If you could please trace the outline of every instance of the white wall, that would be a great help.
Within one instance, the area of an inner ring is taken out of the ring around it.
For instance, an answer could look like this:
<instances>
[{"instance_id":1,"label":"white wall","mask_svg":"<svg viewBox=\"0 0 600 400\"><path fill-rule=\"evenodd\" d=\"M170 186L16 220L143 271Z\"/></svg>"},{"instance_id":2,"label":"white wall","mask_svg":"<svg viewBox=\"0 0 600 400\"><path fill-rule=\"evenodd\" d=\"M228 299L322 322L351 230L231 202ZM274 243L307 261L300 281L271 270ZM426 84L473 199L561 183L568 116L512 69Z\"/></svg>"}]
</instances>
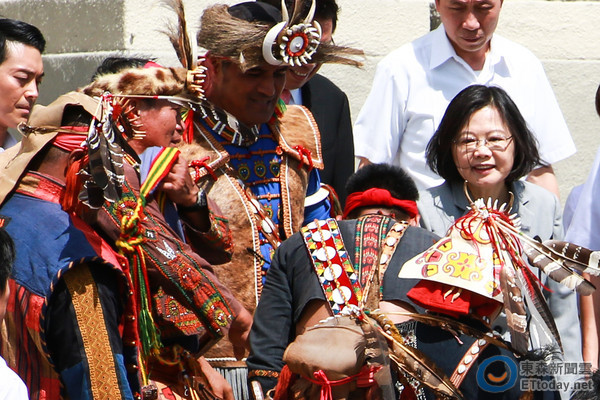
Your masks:
<instances>
[{"instance_id":1,"label":"white wall","mask_svg":"<svg viewBox=\"0 0 600 400\"><path fill-rule=\"evenodd\" d=\"M525 45L542 60L577 146L577 155L555 165L563 202L573 186L584 181L600 142L600 120L594 111L594 95L600 79L600 32L596 25L600 9L600 1L587 1L505 0L498 30L504 36ZM166 38L159 31L164 29L169 20L174 21L174 15L156 0L0 0L0 15L25 20L38 26L48 38L48 47L45 58L46 76L42 89L41 103L47 103L62 93L86 83L99 61L108 54L116 51L157 56L162 63L175 64L175 57ZM430 23L430 11L429 0L338 0L341 10L335 42L364 49L367 54L365 66L360 70L344 66L325 66L321 71L348 93L353 115L357 115L369 91L376 62L391 50L429 31ZM202 9L215 1L203 0L184 0L191 29L196 28ZM219 1L230 5L238 1Z\"/></svg>"}]
</instances>

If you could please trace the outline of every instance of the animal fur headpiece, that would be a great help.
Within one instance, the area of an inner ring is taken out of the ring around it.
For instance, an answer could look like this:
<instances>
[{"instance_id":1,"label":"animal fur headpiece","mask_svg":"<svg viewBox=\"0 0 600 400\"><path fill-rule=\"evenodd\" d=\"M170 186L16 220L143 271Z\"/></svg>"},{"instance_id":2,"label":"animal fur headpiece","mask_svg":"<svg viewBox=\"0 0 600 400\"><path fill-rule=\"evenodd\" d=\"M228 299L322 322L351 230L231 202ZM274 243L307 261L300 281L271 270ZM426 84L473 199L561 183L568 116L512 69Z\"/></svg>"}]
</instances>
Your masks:
<instances>
[{"instance_id":1,"label":"animal fur headpiece","mask_svg":"<svg viewBox=\"0 0 600 400\"><path fill-rule=\"evenodd\" d=\"M116 95L164 96L176 96L181 94L185 87L186 71L182 68L165 68L153 67L151 68L134 68L126 69L118 73L99 76L95 81L82 89L83 93L96 97L102 96L106 92Z\"/></svg>"},{"instance_id":2,"label":"animal fur headpiece","mask_svg":"<svg viewBox=\"0 0 600 400\"><path fill-rule=\"evenodd\" d=\"M200 57L196 57L196 45L188 34L184 8L182 0L163 0L167 6L177 14L178 19L177 24L170 24L166 32L182 65L189 70L187 81L188 91L201 100L205 99L205 92L210 86L210 63L204 64L206 54L227 58L237 63L243 72L266 62L273 65L301 65L309 62L320 63L339 63L360 67L363 63L352 58L364 57L363 51L347 47L338 46L328 43L320 43L321 29L317 21L312 21L314 13L314 0L295 0L294 14L289 18L284 0L282 4L283 16L277 8L265 3L250 1L231 6L219 4L206 8L201 18L201 27L195 39L204 52ZM306 1L313 1L311 7L304 6ZM309 9L308 13L303 16L301 10Z\"/></svg>"},{"instance_id":3,"label":"animal fur headpiece","mask_svg":"<svg viewBox=\"0 0 600 400\"><path fill-rule=\"evenodd\" d=\"M330 62L361 66L362 63L347 56L363 56L363 51L320 42L321 36L321 26L313 20L314 10L314 1L307 15L300 15L300 11L307 8L300 6L305 0L297 0L294 14L290 17L284 4L282 5L283 15L274 7L268 4L257 2L245 2L229 7L225 5L214 5L206 9L201 18L201 27L197 37L198 44L214 56L230 58L238 63L243 71L257 66L265 62L274 65L282 65L299 66L310 62L319 63Z\"/></svg>"}]
</instances>

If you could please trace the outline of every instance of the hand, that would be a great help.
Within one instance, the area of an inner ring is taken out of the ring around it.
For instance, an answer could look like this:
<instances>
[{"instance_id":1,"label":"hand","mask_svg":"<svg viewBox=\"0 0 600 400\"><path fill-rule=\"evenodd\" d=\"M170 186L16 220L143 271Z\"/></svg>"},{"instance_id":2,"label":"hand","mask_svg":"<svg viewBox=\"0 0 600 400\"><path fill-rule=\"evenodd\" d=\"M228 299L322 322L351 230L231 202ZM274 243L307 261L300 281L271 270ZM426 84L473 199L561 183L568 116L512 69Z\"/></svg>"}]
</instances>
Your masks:
<instances>
[{"instance_id":1,"label":"hand","mask_svg":"<svg viewBox=\"0 0 600 400\"><path fill-rule=\"evenodd\" d=\"M252 324L252 316L244 307L232 323L229 332L229 339L233 346L235 358L240 361L244 356L246 350L250 350L250 346L248 338Z\"/></svg>"},{"instance_id":2,"label":"hand","mask_svg":"<svg viewBox=\"0 0 600 400\"><path fill-rule=\"evenodd\" d=\"M168 174L161 183L158 188L166 193L170 200L179 205L189 207L196 204L199 189L198 189L189 173L187 160L181 155L180 155L172 167Z\"/></svg>"},{"instance_id":3,"label":"hand","mask_svg":"<svg viewBox=\"0 0 600 400\"><path fill-rule=\"evenodd\" d=\"M233 391L230 385L225 378L214 369L203 356L197 360L201 370L213 395L218 399L229 400L234 400Z\"/></svg>"}]
</instances>

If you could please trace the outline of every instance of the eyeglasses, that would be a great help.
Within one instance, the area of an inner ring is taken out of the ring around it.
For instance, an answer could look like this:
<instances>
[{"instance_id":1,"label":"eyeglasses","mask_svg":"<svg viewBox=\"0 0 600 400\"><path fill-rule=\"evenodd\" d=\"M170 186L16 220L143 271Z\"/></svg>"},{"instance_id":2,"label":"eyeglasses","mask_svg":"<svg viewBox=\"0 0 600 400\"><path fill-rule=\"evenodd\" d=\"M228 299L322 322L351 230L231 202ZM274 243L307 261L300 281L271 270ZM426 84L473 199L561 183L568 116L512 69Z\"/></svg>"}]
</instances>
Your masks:
<instances>
[{"instance_id":1,"label":"eyeglasses","mask_svg":"<svg viewBox=\"0 0 600 400\"><path fill-rule=\"evenodd\" d=\"M473 152L480 147L483 146L487 147L491 151L495 151L502 152L506 150L512 140L512 136L507 137L501 136L493 136L489 138L483 139L478 139L474 137L470 136L463 136L456 139L452 142L457 145L461 149L465 152L469 153Z\"/></svg>"}]
</instances>

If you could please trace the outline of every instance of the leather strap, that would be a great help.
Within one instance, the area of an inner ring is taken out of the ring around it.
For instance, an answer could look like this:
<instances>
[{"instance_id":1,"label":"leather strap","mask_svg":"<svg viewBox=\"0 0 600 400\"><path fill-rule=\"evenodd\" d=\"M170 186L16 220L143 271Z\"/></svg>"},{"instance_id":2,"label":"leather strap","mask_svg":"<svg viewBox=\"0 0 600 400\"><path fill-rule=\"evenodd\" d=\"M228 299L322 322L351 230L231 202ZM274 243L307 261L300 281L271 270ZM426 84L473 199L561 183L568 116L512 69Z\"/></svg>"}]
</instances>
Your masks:
<instances>
[{"instance_id":1,"label":"leather strap","mask_svg":"<svg viewBox=\"0 0 600 400\"><path fill-rule=\"evenodd\" d=\"M465 378L468 373L470 369L475 363L475 361L483 351L489 344L488 342L483 339L478 339L474 341L474 342L466 352L458 364L450 378L450 381L458 388Z\"/></svg>"}]
</instances>

